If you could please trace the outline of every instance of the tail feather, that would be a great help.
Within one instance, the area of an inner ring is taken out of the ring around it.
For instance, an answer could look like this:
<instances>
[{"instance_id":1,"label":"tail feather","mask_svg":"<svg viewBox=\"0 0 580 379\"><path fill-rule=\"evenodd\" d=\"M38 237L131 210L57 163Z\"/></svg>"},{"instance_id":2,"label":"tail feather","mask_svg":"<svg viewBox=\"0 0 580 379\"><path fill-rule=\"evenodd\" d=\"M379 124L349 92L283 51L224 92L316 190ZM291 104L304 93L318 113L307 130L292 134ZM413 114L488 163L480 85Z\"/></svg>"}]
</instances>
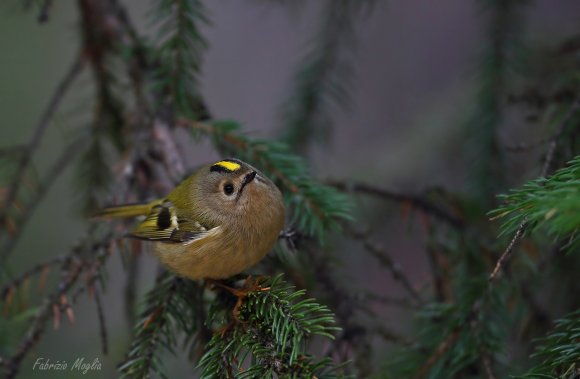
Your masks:
<instances>
[{"instance_id":1,"label":"tail feather","mask_svg":"<svg viewBox=\"0 0 580 379\"><path fill-rule=\"evenodd\" d=\"M153 202L144 204L128 204L109 207L103 209L99 211L95 214L95 217L106 218L137 217L135 216L148 215L151 211L152 207L158 203L158 200Z\"/></svg>"}]
</instances>

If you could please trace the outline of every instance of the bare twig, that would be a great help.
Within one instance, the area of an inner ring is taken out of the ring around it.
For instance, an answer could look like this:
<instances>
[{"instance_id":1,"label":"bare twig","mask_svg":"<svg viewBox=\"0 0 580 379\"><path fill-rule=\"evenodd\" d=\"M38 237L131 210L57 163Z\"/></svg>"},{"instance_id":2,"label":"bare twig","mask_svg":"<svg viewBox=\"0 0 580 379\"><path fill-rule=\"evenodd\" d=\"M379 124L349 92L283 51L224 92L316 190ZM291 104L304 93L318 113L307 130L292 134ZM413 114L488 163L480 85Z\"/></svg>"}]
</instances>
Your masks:
<instances>
[{"instance_id":1,"label":"bare twig","mask_svg":"<svg viewBox=\"0 0 580 379\"><path fill-rule=\"evenodd\" d=\"M364 233L359 233L352 231L352 228L345 228L350 231L350 235L355 239L361 241L365 250L378 260L380 264L386 267L391 273L394 279L400 283L418 305L422 303L421 297L411 284L409 280L402 270L400 265L392 260L392 259L386 251L379 246L369 241L368 236Z\"/></svg>"},{"instance_id":2,"label":"bare twig","mask_svg":"<svg viewBox=\"0 0 580 379\"><path fill-rule=\"evenodd\" d=\"M97 307L97 311L99 323L100 336L102 345L102 351L104 355L108 355L108 335L105 320L104 312L99 289L95 287L94 295L95 303Z\"/></svg>"},{"instance_id":3,"label":"bare twig","mask_svg":"<svg viewBox=\"0 0 580 379\"><path fill-rule=\"evenodd\" d=\"M106 250L113 239L110 234L106 235L101 239L93 242L91 237L92 228L87 238L80 243L75 247L66 255L59 258L62 263L61 267L62 271L62 278L57 285L54 291L44 299L43 303L39 308L29 328L24 337L20 342L14 354L10 357L5 359L4 365L7 369L6 378L12 378L17 375L22 361L31 350L39 341L45 330L51 316L56 311L55 317L59 317L62 309L72 322L74 318L70 304L67 299L67 293L77 284L82 272L85 272L95 265L86 260L95 260L101 264L103 263L103 253L95 254L96 251ZM59 323L58 318L54 322Z\"/></svg>"},{"instance_id":4,"label":"bare twig","mask_svg":"<svg viewBox=\"0 0 580 379\"><path fill-rule=\"evenodd\" d=\"M375 331L383 340L402 345L407 346L412 343L404 336L395 331L388 328L383 324L379 324L375 327Z\"/></svg>"},{"instance_id":5,"label":"bare twig","mask_svg":"<svg viewBox=\"0 0 580 379\"><path fill-rule=\"evenodd\" d=\"M38 18L38 22L41 23L48 21L50 8L52 7L52 0L44 0L41 5L40 14L39 12Z\"/></svg>"},{"instance_id":6,"label":"bare twig","mask_svg":"<svg viewBox=\"0 0 580 379\"><path fill-rule=\"evenodd\" d=\"M505 263L510 259L513 253L514 249L516 245L522 237L524 233L527 228L527 217L520 225L517 230L509 244L497 261L495 266L488 278L489 282L492 282L496 277L502 268Z\"/></svg>"},{"instance_id":7,"label":"bare twig","mask_svg":"<svg viewBox=\"0 0 580 379\"><path fill-rule=\"evenodd\" d=\"M427 213L432 215L458 229L460 229L464 227L463 221L448 211L444 210L427 200L417 195L411 195L372 186L364 183L356 182L344 182L333 180L329 180L327 184L346 192L355 192L398 202L409 203Z\"/></svg>"},{"instance_id":8,"label":"bare twig","mask_svg":"<svg viewBox=\"0 0 580 379\"><path fill-rule=\"evenodd\" d=\"M491 361L489 355L483 351L482 356L482 360L487 379L495 379L495 375L493 373Z\"/></svg>"},{"instance_id":9,"label":"bare twig","mask_svg":"<svg viewBox=\"0 0 580 379\"><path fill-rule=\"evenodd\" d=\"M392 260L392 259L386 251L377 245L372 243L369 241L364 241L363 244L364 248L384 266L390 271L394 279L399 282L417 303L422 303L421 297L411 284L409 280L403 272L400 265Z\"/></svg>"},{"instance_id":10,"label":"bare twig","mask_svg":"<svg viewBox=\"0 0 580 379\"><path fill-rule=\"evenodd\" d=\"M548 151L545 158L543 167L540 176L545 178L549 174L558 142L563 134L568 123L572 117L580 107L580 95L578 95L569 109L563 117L558 126L555 134L552 138L549 143Z\"/></svg>"},{"instance_id":11,"label":"bare twig","mask_svg":"<svg viewBox=\"0 0 580 379\"><path fill-rule=\"evenodd\" d=\"M414 377L414 379L419 379L424 377L438 360L455 344L459 337L462 330L462 327L457 327L449 334L448 334L447 338L440 343L432 354L427 360Z\"/></svg>"},{"instance_id":12,"label":"bare twig","mask_svg":"<svg viewBox=\"0 0 580 379\"><path fill-rule=\"evenodd\" d=\"M19 286L26 280L32 276L42 272L51 266L56 264L61 263L65 260L65 256L58 256L36 265L28 270L24 272L14 279L4 285L0 291L0 299L6 299L8 293L12 291Z\"/></svg>"},{"instance_id":13,"label":"bare twig","mask_svg":"<svg viewBox=\"0 0 580 379\"><path fill-rule=\"evenodd\" d=\"M28 143L16 169L15 175L9 187L8 193L2 207L0 207L0 221L4 221L10 206L16 198L19 188L25 173L32 159L32 156L43 137L45 132L51 121L54 114L74 81L81 72L85 62L79 53L73 63L57 87L41 117L38 123L31 139Z\"/></svg>"},{"instance_id":14,"label":"bare twig","mask_svg":"<svg viewBox=\"0 0 580 379\"><path fill-rule=\"evenodd\" d=\"M54 164L48 171L44 179L36 190L36 194L21 210L18 216L19 221L18 226L12 235L6 237L5 241L0 248L0 262L4 262L9 257L20 238L25 227L34 211L48 191L57 180L65 171L68 165L74 162L74 157L80 152L84 145L81 141L77 140L72 143L69 147L65 149L61 155Z\"/></svg>"},{"instance_id":15,"label":"bare twig","mask_svg":"<svg viewBox=\"0 0 580 379\"><path fill-rule=\"evenodd\" d=\"M7 360L6 366L8 370L5 378L14 378L18 372L22 361L32 348L37 344L45 330L46 325L52 313L53 305L59 305L61 296L67 292L76 282L82 270L77 255L79 251L75 249L63 264L63 278L60 282L56 290L52 295L45 299L43 304L37 313L23 340L19 344L14 355Z\"/></svg>"}]
</instances>

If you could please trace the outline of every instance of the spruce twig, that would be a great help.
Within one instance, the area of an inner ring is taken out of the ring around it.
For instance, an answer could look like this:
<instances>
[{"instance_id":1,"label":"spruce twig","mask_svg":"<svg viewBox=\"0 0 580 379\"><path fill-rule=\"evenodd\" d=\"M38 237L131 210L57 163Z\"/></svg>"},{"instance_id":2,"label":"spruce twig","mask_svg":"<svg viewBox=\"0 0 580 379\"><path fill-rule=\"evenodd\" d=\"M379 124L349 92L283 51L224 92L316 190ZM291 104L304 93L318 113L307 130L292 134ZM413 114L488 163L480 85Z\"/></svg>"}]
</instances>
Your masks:
<instances>
[{"instance_id":1,"label":"spruce twig","mask_svg":"<svg viewBox=\"0 0 580 379\"><path fill-rule=\"evenodd\" d=\"M288 144L290 150L303 154L313 142L324 140L329 131L330 118L327 113L330 105L337 105L344 108L349 100L348 82L353 70L352 66L354 59L352 55L356 45L355 19L374 5L374 1L368 0L332 0L325 2L321 16L321 28L317 30L312 49L306 54L292 80L293 87L288 98L283 105L283 124L281 132L281 140Z\"/></svg>"},{"instance_id":2,"label":"spruce twig","mask_svg":"<svg viewBox=\"0 0 580 379\"><path fill-rule=\"evenodd\" d=\"M418 371L415 378L422 378L428 373L430 369L457 341L459 336L468 329L473 329L478 325L479 316L482 311L485 299L489 296L493 286L502 270L513 254L515 247L523 237L525 232L528 227L528 217L524 216L522 221L517 228L507 247L496 261L494 268L489 275L487 284L481 296L474 301L469 311L463 318L462 322L442 341L431 355L425 364ZM568 123L579 107L578 98L570 108L558 125L556 133L550 142L542 167L540 178L545 178L549 173L558 143Z\"/></svg>"},{"instance_id":3,"label":"spruce twig","mask_svg":"<svg viewBox=\"0 0 580 379\"><path fill-rule=\"evenodd\" d=\"M7 369L6 378L14 378L19 372L22 361L39 341L46 328L48 322L54 308L63 306L68 302L63 302L63 298L73 287L77 282L81 274L86 267L81 254L88 253L88 256L94 256L95 252L106 247L110 240L110 235L106 235L102 240L94 242L90 242L90 237L86 240L80 243L69 253L62 259L62 277L55 289L50 295L45 298L43 303L39 308L29 328L24 337L19 343L15 353L7 359L4 365ZM54 322L59 322L56 318Z\"/></svg>"},{"instance_id":4,"label":"spruce twig","mask_svg":"<svg viewBox=\"0 0 580 379\"><path fill-rule=\"evenodd\" d=\"M556 132L548 144L548 150L546 154L540 175L540 178L546 178L550 173L557 145L565 130L569 122L580 107L580 95L578 96L568 110L556 128ZM528 226L528 218L524 217L508 246L504 251L497 261L495 266L489 277L489 282L493 281L501 270L503 266L510 258L513 253L513 250L515 246L523 236Z\"/></svg>"}]
</instances>

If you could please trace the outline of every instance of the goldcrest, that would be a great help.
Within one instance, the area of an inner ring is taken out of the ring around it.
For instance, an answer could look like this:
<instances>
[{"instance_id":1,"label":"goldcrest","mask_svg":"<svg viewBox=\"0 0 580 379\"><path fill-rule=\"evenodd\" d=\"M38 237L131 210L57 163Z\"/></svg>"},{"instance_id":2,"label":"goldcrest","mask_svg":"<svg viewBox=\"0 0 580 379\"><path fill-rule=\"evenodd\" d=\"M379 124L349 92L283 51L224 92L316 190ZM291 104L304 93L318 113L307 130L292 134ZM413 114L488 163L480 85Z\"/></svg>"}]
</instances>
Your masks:
<instances>
[{"instance_id":1,"label":"goldcrest","mask_svg":"<svg viewBox=\"0 0 580 379\"><path fill-rule=\"evenodd\" d=\"M126 217L147 216L128 234L133 237L152 242L154 253L167 268L179 275L192 279L221 279L230 277L251 267L260 261L274 245L284 225L284 205L281 193L274 183L249 164L236 159L227 159L202 167L180 184L164 198L145 204L115 206L102 210L98 216L111 217Z\"/></svg>"}]
</instances>

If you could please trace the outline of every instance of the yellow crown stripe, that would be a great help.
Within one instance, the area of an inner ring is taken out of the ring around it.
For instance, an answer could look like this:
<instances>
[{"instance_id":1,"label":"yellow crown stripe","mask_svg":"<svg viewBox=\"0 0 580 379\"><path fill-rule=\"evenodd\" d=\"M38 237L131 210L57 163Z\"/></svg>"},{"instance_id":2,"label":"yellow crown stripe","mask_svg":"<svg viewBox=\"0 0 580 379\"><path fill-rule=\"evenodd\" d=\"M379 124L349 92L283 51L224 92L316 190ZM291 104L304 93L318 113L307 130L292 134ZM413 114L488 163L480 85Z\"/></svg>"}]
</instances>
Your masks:
<instances>
[{"instance_id":1,"label":"yellow crown stripe","mask_svg":"<svg viewBox=\"0 0 580 379\"><path fill-rule=\"evenodd\" d=\"M240 164L234 162L228 161L220 161L216 163L215 162L214 166L220 166L224 168L229 171L235 171L240 169L241 168Z\"/></svg>"}]
</instances>

